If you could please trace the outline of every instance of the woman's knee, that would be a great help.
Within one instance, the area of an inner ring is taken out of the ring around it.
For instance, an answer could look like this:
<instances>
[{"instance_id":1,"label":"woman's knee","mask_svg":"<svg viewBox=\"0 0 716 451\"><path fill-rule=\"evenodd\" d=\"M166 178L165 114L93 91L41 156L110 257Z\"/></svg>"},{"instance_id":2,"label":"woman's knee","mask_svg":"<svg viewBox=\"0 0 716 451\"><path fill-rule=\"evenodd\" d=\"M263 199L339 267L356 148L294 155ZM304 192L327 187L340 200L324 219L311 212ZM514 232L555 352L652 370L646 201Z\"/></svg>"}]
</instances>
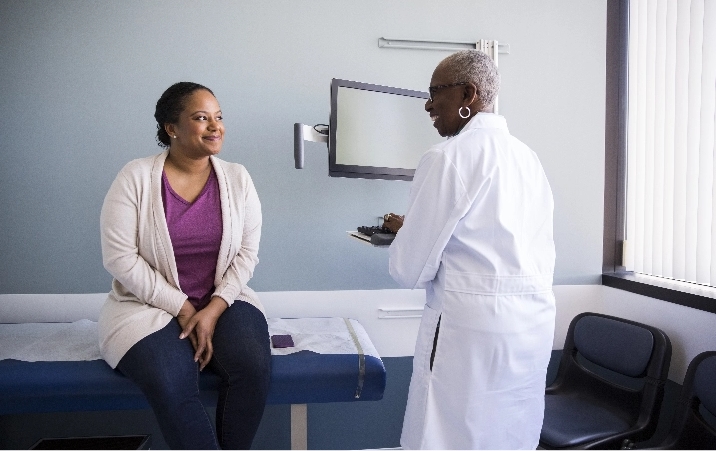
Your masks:
<instances>
[{"instance_id":1,"label":"woman's knee","mask_svg":"<svg viewBox=\"0 0 716 451\"><path fill-rule=\"evenodd\" d=\"M264 347L259 345L252 346L245 343L242 346L225 349L215 349L211 364L212 369L223 379L252 381L257 383L270 378L271 362L270 348L264 349Z\"/></svg>"},{"instance_id":2,"label":"woman's knee","mask_svg":"<svg viewBox=\"0 0 716 451\"><path fill-rule=\"evenodd\" d=\"M174 334L170 323L166 328L146 337L132 347L119 362L118 369L138 385L147 396L170 399L184 399L198 393L198 364L193 361L193 353L190 346Z\"/></svg>"},{"instance_id":3,"label":"woman's knee","mask_svg":"<svg viewBox=\"0 0 716 451\"><path fill-rule=\"evenodd\" d=\"M219 319L213 338L214 348L218 348L219 352L227 351L244 359L256 361L270 356L270 347L267 321L263 313L254 306L246 302L236 301L230 308L225 311Z\"/></svg>"},{"instance_id":4,"label":"woman's knee","mask_svg":"<svg viewBox=\"0 0 716 451\"><path fill-rule=\"evenodd\" d=\"M217 323L217 332L228 335L247 336L268 335L268 327L266 319L263 313L257 307L247 302L238 300L222 314Z\"/></svg>"}]
</instances>

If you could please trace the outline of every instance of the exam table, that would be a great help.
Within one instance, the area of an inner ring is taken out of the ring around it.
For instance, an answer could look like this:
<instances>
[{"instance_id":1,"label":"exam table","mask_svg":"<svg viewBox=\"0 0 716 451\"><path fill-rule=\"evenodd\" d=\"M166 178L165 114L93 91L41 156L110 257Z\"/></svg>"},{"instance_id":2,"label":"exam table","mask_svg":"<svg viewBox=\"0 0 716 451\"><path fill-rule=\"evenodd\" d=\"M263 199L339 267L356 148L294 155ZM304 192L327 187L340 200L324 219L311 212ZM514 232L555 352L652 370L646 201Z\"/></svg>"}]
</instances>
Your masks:
<instances>
[{"instance_id":1,"label":"exam table","mask_svg":"<svg viewBox=\"0 0 716 451\"><path fill-rule=\"evenodd\" d=\"M136 386L119 372L110 368L99 355L96 322L84 319L72 322L0 324L0 415L34 412L55 412L150 409L146 399ZM307 403L370 401L382 399L386 381L385 367L363 327L355 320L344 318L268 318L270 335L291 334L296 347L272 349L272 364L271 383L267 404L291 404L291 449L307 449ZM203 371L200 378L202 400L206 406L215 406L219 378L209 371Z\"/></svg>"}]
</instances>

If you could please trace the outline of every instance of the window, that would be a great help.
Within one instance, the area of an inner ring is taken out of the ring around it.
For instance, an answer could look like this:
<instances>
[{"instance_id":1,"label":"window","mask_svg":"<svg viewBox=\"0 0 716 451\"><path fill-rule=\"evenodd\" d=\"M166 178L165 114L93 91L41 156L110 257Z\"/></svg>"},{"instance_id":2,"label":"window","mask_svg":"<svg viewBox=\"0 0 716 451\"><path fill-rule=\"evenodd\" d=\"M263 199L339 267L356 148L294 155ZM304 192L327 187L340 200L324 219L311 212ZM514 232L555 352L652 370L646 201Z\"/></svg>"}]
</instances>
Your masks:
<instances>
[{"instance_id":1,"label":"window","mask_svg":"<svg viewBox=\"0 0 716 451\"><path fill-rule=\"evenodd\" d=\"M636 272L713 286L716 282L716 194L714 190L714 135L716 95L716 2L709 0L632 0L629 7L627 158L627 186L625 267Z\"/></svg>"},{"instance_id":2,"label":"window","mask_svg":"<svg viewBox=\"0 0 716 451\"><path fill-rule=\"evenodd\" d=\"M605 191L605 284L614 286L637 280L648 286L648 295L716 312L715 290L704 290L703 285L716 287L716 198L714 150L714 133L716 121L716 0L623 0L608 2L609 17L607 68L616 72L607 76L607 169ZM653 290L660 287L672 290L671 294L655 295ZM684 291L697 297L689 302ZM622 281L615 281L612 275L620 275ZM684 285L672 280L691 282ZM620 274L620 269L633 272Z\"/></svg>"}]
</instances>

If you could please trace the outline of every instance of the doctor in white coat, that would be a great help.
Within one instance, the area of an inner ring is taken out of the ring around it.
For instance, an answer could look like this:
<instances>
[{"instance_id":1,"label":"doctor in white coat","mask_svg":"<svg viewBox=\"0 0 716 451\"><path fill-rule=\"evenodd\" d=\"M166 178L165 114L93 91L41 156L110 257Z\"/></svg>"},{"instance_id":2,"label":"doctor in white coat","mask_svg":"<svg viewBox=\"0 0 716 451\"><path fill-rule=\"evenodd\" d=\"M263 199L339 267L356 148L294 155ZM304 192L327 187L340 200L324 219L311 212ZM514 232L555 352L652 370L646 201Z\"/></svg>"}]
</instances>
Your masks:
<instances>
[{"instance_id":1,"label":"doctor in white coat","mask_svg":"<svg viewBox=\"0 0 716 451\"><path fill-rule=\"evenodd\" d=\"M419 331L401 441L404 449L536 449L543 421L545 378L553 342L555 307L552 284L555 255L553 239L553 199L549 184L535 152L510 134L504 117L491 113L499 88L499 73L490 58L482 52L467 49L449 56L434 69L426 108L439 134L449 139L429 149L419 162L411 188L409 206L404 217L392 214L386 215L385 226L399 231L390 248L390 274L402 287L426 289L426 303Z\"/></svg>"}]
</instances>

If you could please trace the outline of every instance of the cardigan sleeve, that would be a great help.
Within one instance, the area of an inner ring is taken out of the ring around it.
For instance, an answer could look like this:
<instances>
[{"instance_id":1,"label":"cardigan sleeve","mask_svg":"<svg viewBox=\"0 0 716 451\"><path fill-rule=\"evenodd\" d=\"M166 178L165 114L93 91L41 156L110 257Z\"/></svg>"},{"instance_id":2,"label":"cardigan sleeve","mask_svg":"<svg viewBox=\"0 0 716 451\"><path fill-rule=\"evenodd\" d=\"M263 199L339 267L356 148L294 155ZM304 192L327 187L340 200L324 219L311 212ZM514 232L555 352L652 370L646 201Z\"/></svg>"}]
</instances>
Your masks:
<instances>
[{"instance_id":1,"label":"cardigan sleeve","mask_svg":"<svg viewBox=\"0 0 716 451\"><path fill-rule=\"evenodd\" d=\"M240 236L240 243L236 248L236 252L212 295L222 297L230 306L235 299L240 298L253 274L254 269L258 262L258 254L262 222L261 204L253 182L248 172L242 167L240 180L241 184L235 195L242 195L242 199L235 204L244 210L238 213L243 217L241 234L232 232L232 236Z\"/></svg>"},{"instance_id":2,"label":"cardigan sleeve","mask_svg":"<svg viewBox=\"0 0 716 451\"><path fill-rule=\"evenodd\" d=\"M113 288L119 298L138 301L162 309L176 317L187 296L169 283L163 275L144 258L140 251L140 240L152 235L149 200L141 195L143 191L148 191L149 187L142 184L139 177L124 168L115 179L106 196L102 208L100 220L102 253L104 266L114 278Z\"/></svg>"}]
</instances>

